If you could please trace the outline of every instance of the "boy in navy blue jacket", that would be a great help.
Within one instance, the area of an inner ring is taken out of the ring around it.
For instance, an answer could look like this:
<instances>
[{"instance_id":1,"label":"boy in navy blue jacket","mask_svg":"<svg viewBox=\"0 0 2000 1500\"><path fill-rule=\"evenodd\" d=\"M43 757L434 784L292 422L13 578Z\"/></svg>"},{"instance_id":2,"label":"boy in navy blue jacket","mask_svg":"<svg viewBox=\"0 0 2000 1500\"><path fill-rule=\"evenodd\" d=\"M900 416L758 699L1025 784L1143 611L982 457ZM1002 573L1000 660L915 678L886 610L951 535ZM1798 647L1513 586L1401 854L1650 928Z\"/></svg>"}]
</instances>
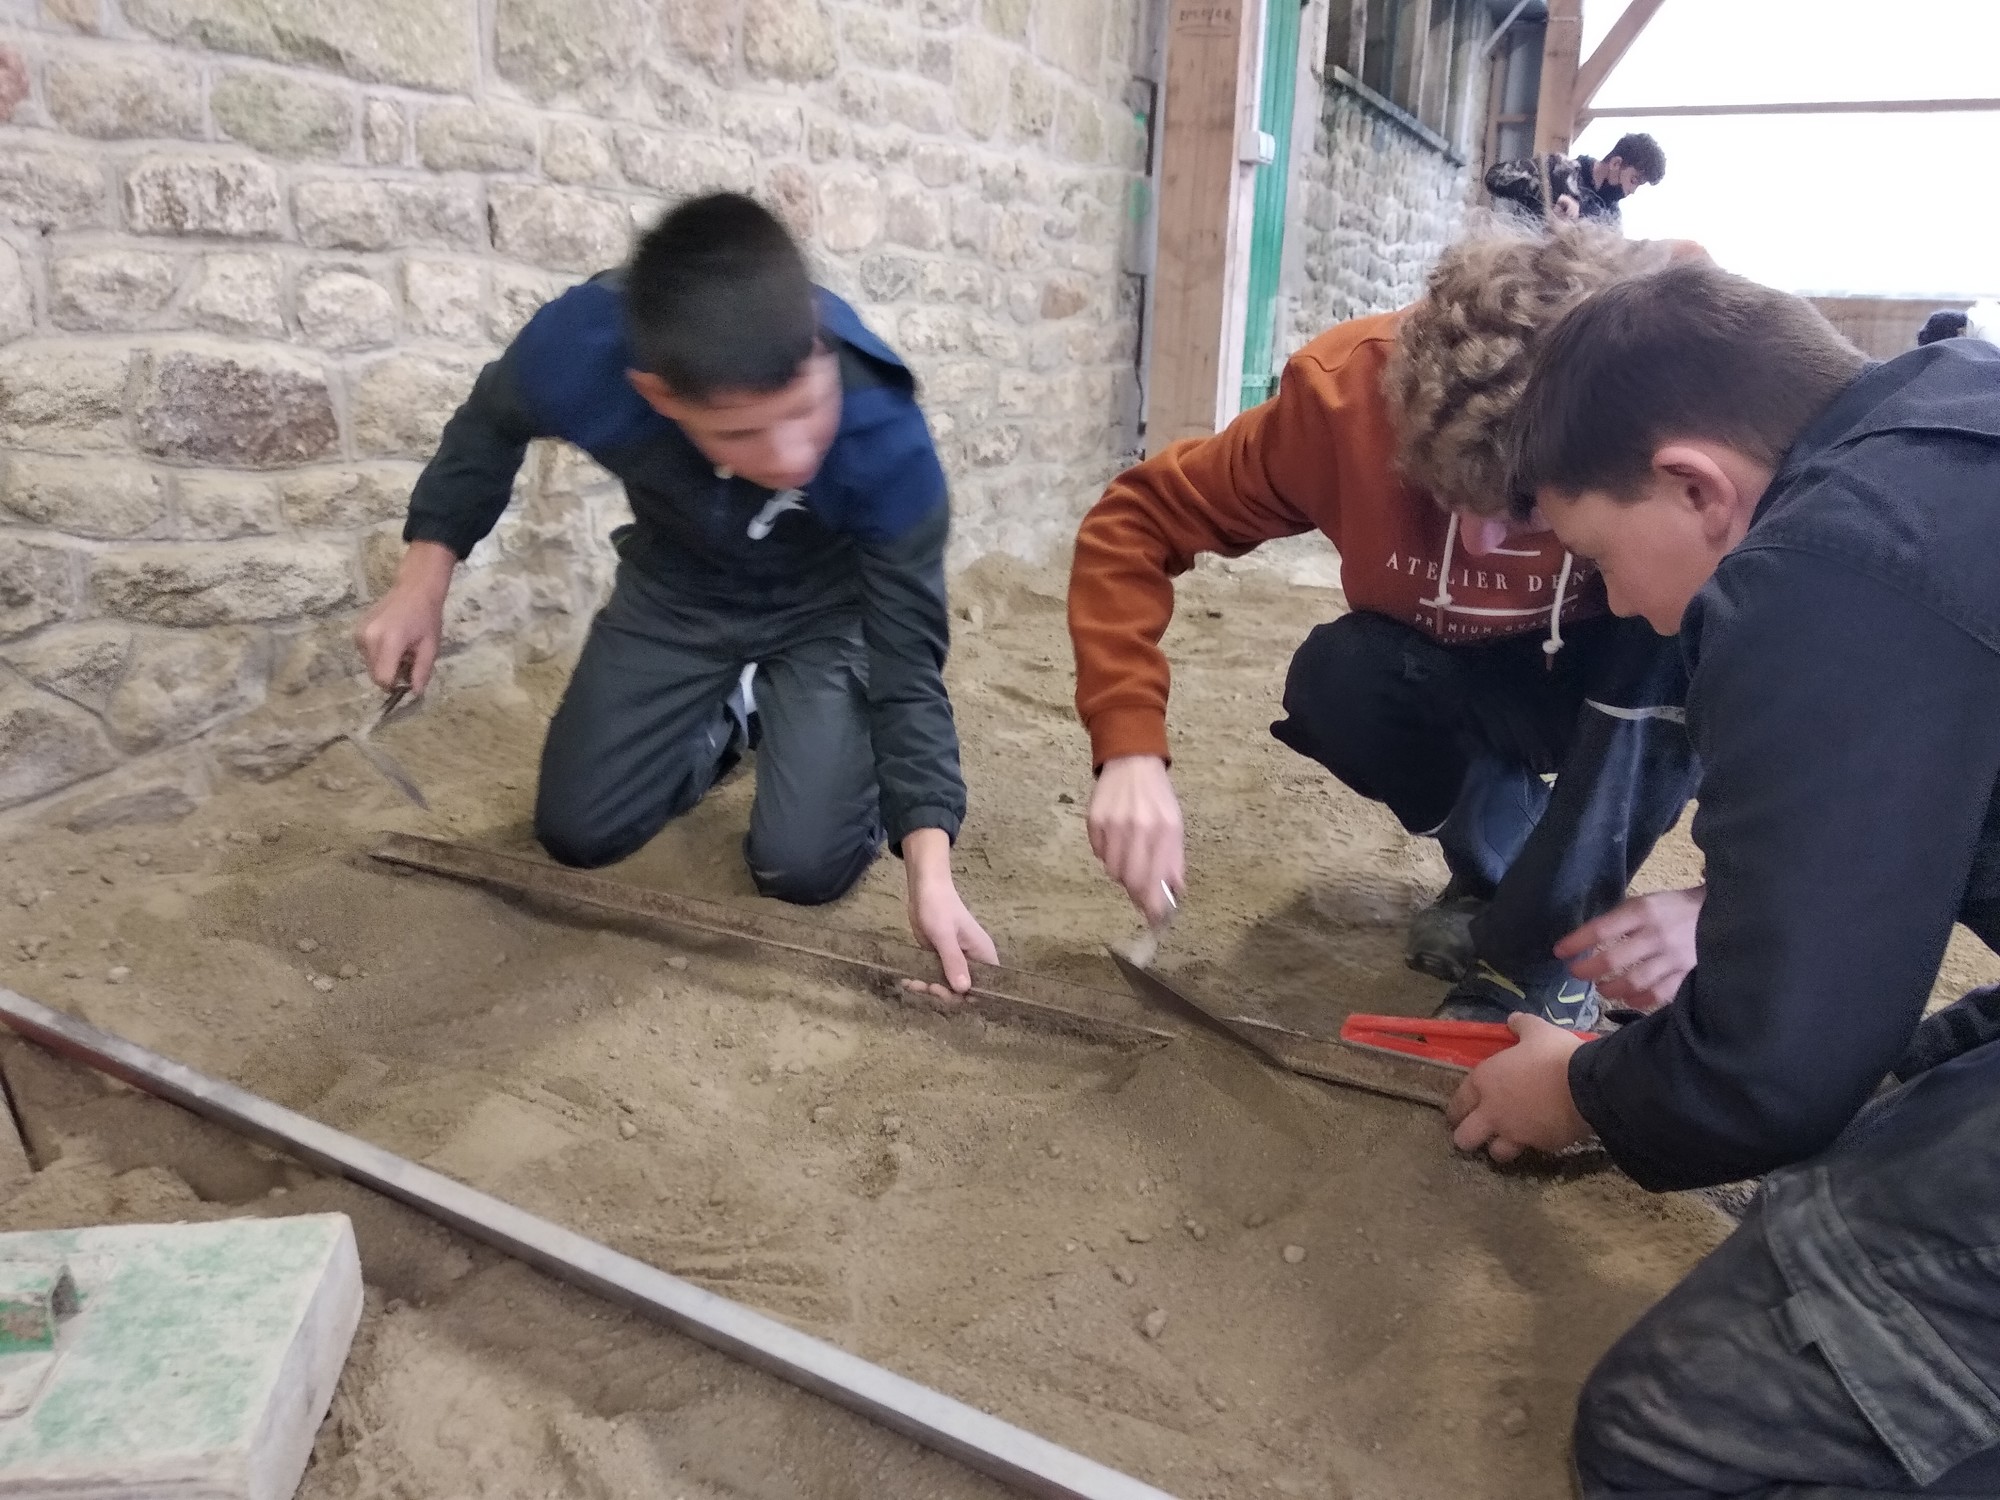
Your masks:
<instances>
[{"instance_id":1,"label":"boy in navy blue jacket","mask_svg":"<svg viewBox=\"0 0 2000 1500\"><path fill-rule=\"evenodd\" d=\"M537 838L561 863L592 868L627 857L697 801L754 745L757 789L744 855L761 893L806 905L837 899L859 879L885 841L904 857L912 930L938 953L953 989L969 987L968 958L994 962L994 946L954 890L949 855L966 809L953 716L941 676L949 641L943 561L949 515L946 485L908 368L840 299L812 285L797 246L769 212L742 195L718 194L681 204L644 237L628 267L593 278L547 304L475 383L413 491L398 579L356 633L373 678L386 687L404 670L421 693L437 654L451 572L502 515L529 440L566 438L623 481L636 519L613 536L620 560L613 596L595 620L544 747L535 816Z\"/></svg>"},{"instance_id":2,"label":"boy in navy blue jacket","mask_svg":"<svg viewBox=\"0 0 2000 1500\"><path fill-rule=\"evenodd\" d=\"M1708 864L1691 968L1670 1004L1597 1041L1517 1015L1518 1044L1473 1072L1449 1111L1457 1145L1507 1159L1526 1147L1554 1150L1594 1134L1633 1178L1660 1191L1769 1174L1738 1231L1613 1348L1585 1386L1576 1427L1577 1471L1585 1497L2000 1495L2000 990L1977 990L1926 1020L1923 1012L1955 921L2000 948L2000 349L1950 340L1872 367L1806 304L1698 262L1613 285L1574 309L1539 351L1515 430L1522 510L1534 506L1570 549L1599 565L1613 609L1680 636L1692 670L1686 721L1703 769L1694 834Z\"/></svg>"}]
</instances>

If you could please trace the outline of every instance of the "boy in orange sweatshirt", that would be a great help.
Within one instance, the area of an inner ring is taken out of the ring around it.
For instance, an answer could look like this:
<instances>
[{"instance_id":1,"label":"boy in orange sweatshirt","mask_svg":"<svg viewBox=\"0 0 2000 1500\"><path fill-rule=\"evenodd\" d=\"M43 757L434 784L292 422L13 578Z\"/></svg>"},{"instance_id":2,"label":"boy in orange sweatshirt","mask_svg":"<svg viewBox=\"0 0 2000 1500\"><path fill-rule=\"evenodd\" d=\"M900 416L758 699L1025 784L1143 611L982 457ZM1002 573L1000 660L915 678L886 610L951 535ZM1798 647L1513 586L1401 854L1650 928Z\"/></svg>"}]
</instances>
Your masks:
<instances>
[{"instance_id":1,"label":"boy in orange sweatshirt","mask_svg":"<svg viewBox=\"0 0 2000 1500\"><path fill-rule=\"evenodd\" d=\"M1265 541L1319 529L1337 548L1350 612L1315 629L1293 657L1275 736L1440 845L1452 880L1410 929L1410 964L1455 984L1439 1013L1491 1020L1524 1009L1575 1028L1597 1019L1597 991L1553 956L1557 942L1620 903L1632 874L1690 796L1695 771L1680 718L1685 677L1674 648L1641 623L1608 617L1600 581L1543 529L1509 522L1504 437L1536 337L1590 290L1665 262L1673 251L1580 226L1533 234L1494 227L1448 250L1413 309L1352 320L1319 336L1288 363L1278 396L1210 438L1177 443L1117 477L1081 525L1068 595L1080 714L1090 733L1098 779L1088 814L1093 850L1151 919L1186 880L1182 818L1168 771L1168 664L1158 645L1173 610L1173 580L1203 552L1240 556ZM1641 1007L1673 991L1690 915L1657 904L1631 907L1590 935L1604 995Z\"/></svg>"}]
</instances>

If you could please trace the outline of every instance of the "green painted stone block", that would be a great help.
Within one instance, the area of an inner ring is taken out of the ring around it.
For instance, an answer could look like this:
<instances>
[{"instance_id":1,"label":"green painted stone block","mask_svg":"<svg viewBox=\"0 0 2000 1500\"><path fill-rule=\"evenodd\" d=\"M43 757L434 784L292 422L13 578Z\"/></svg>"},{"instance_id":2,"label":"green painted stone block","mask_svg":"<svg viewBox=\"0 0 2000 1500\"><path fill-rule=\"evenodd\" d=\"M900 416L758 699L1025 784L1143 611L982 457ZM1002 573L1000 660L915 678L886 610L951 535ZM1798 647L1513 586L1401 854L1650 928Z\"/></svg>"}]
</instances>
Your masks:
<instances>
[{"instance_id":1,"label":"green painted stone block","mask_svg":"<svg viewBox=\"0 0 2000 1500\"><path fill-rule=\"evenodd\" d=\"M186 1500L281 1500L295 1492L358 1324L363 1286L351 1225L343 1214L189 1225L123 1226L0 1235L0 1323L24 1342L0 1346L0 1498ZM51 1332L47 1344L34 1345L37 1327Z\"/></svg>"}]
</instances>

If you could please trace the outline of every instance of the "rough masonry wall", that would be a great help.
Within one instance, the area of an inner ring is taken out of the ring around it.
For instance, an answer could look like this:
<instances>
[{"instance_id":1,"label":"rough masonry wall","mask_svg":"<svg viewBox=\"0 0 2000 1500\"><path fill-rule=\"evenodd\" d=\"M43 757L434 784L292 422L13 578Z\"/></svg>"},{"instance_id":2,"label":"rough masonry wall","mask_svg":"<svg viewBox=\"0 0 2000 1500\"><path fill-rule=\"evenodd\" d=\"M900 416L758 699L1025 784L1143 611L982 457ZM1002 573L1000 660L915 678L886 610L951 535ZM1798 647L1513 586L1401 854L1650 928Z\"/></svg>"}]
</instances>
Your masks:
<instances>
[{"instance_id":1,"label":"rough masonry wall","mask_svg":"<svg viewBox=\"0 0 2000 1500\"><path fill-rule=\"evenodd\" d=\"M1062 537L1117 462L1137 321L1121 258L1145 136L1125 101L1137 29L1136 0L0 0L0 810L68 792L62 812L91 821L173 812L223 774L276 775L299 765L358 715L366 697L346 635L392 574L408 487L476 372L550 294L625 255L633 230L678 197L719 186L759 192L812 247L823 275L912 360L955 488L958 562L995 548L1033 555ZM449 616L444 682L490 678L573 646L609 577L605 534L623 503L595 466L554 445L536 445L505 523L460 574Z\"/></svg>"},{"instance_id":2,"label":"rough masonry wall","mask_svg":"<svg viewBox=\"0 0 2000 1500\"><path fill-rule=\"evenodd\" d=\"M1420 293L1426 272L1458 230L1477 185L1474 174L1349 89L1331 82L1325 87L1313 152L1300 166L1292 189L1298 230L1304 236L1299 274L1288 284L1280 344L1289 354L1335 323L1407 305ZM1484 119L1483 90L1476 90L1465 111L1467 119Z\"/></svg>"}]
</instances>

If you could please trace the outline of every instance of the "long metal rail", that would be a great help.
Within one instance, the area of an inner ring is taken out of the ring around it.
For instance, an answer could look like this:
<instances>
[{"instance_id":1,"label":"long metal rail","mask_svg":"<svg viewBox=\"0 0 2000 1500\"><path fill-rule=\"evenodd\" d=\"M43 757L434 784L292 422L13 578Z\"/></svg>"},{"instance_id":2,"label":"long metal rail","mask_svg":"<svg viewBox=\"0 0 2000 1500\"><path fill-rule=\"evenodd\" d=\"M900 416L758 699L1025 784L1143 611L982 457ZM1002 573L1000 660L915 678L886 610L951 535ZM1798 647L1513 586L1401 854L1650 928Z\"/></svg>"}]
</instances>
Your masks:
<instances>
[{"instance_id":1,"label":"long metal rail","mask_svg":"<svg viewBox=\"0 0 2000 1500\"><path fill-rule=\"evenodd\" d=\"M0 1021L30 1040L324 1170L349 1178L567 1282L646 1316L868 1418L1032 1496L1061 1500L1173 1500L1164 1492L762 1314L357 1138L187 1067L1 987Z\"/></svg>"}]
</instances>

